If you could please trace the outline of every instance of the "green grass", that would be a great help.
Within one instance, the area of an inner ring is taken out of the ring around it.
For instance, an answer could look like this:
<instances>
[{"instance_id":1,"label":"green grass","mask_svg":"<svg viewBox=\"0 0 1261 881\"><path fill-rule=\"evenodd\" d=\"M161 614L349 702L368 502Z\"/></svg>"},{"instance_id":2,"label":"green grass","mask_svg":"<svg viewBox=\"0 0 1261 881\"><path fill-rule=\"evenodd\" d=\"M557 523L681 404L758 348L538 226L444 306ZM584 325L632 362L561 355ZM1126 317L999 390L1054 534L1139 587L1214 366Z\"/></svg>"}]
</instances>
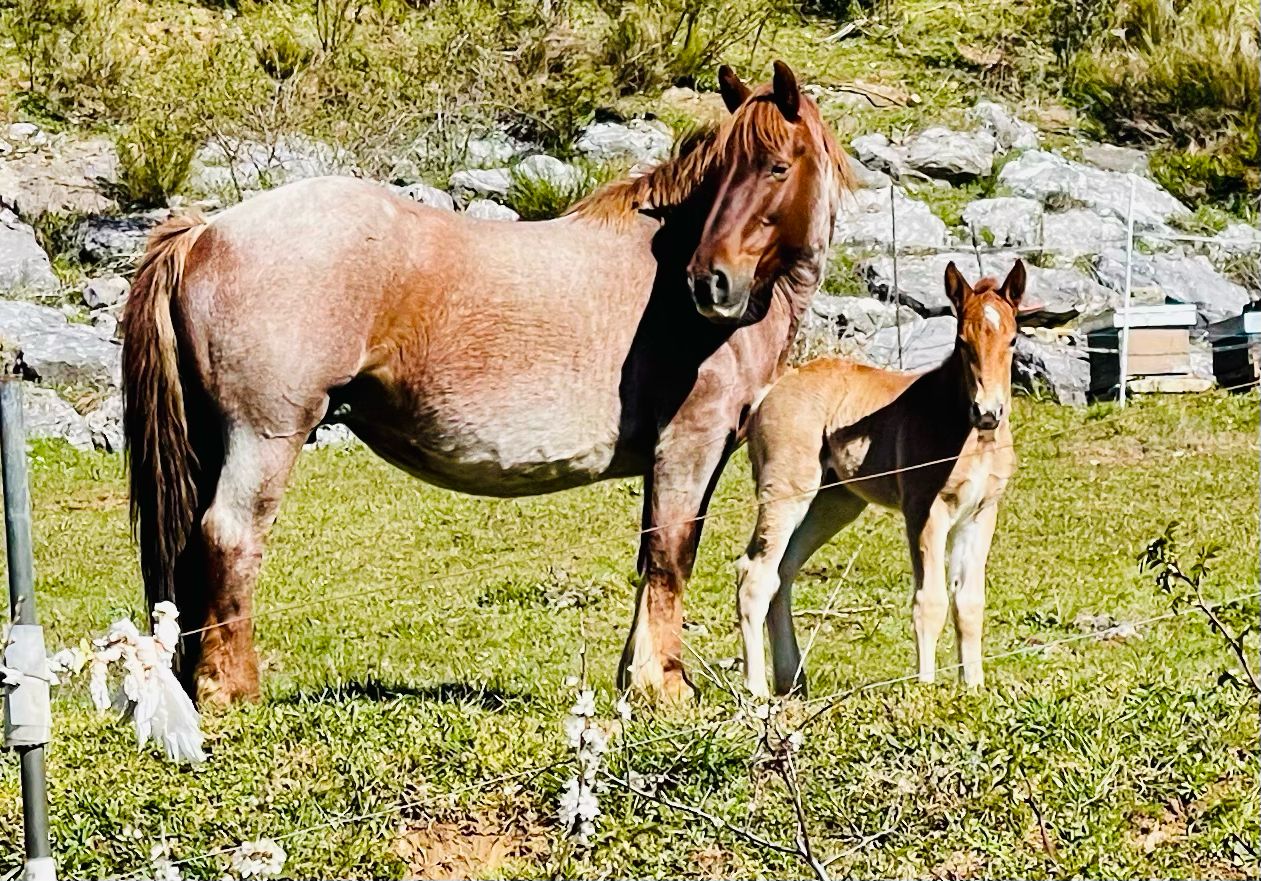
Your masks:
<instances>
[{"instance_id":1,"label":"green grass","mask_svg":"<svg viewBox=\"0 0 1261 881\"><path fill-rule=\"evenodd\" d=\"M464 874L514 876L802 876L802 864L756 850L708 824L609 791L593 851L586 857L566 852L552 818L568 765L535 771L568 758L560 731L583 647L603 718L612 717L612 677L629 616L640 484L610 483L540 498L495 501L458 496L413 481L358 447L303 455L274 535L258 593L258 636L265 668L263 702L213 714L205 720L211 759L196 770L181 769L134 745L128 724L92 713L82 683L56 690L49 776L54 847L62 877L99 877L146 870L150 847L164 838L178 860L262 836L286 836L286 877L399 876L437 870L416 855L504 839L493 862L460 862ZM1235 661L1193 614L1154 625L1126 643L1083 641L987 664L988 687L970 695L953 683L892 685L844 697L810 729L799 762L812 839L837 876L1152 877L1257 875L1258 701L1218 679ZM1224 549L1211 582L1214 597L1233 595L1256 586L1258 451L1257 396L1140 399L1119 417L1110 406L1071 411L1021 399L1014 415L1021 465L1003 506L990 566L987 654L1072 635L1081 611L1134 621L1167 611L1166 602L1137 570L1134 556L1174 518L1183 522L1185 543L1216 542ZM99 633L120 613L139 614L141 599L119 459L38 443L32 469L39 610L52 648ZM808 663L815 696L906 673L913 666L907 559L896 516L870 511L816 556L798 583L796 609L821 609L852 556L854 568L837 593L837 608L876 606L875 612L826 619ZM667 793L780 841L792 841L791 818L781 785L749 766L755 740L748 723L732 722L732 699L699 677L705 696L699 707L638 711L626 738L615 738L608 762L622 768L622 742L661 738L631 751L636 771L664 774ZM711 662L737 655L732 566L752 528L747 462L741 453L721 481L686 603L689 646ZM6 752L0 762L0 875L18 866L20 846L16 759ZM226 859L195 860L186 876L221 877ZM1041 811L1054 856L1042 846L1033 804ZM310 602L304 610L267 615L268 608ZM802 617L803 636L818 618Z\"/></svg>"}]
</instances>

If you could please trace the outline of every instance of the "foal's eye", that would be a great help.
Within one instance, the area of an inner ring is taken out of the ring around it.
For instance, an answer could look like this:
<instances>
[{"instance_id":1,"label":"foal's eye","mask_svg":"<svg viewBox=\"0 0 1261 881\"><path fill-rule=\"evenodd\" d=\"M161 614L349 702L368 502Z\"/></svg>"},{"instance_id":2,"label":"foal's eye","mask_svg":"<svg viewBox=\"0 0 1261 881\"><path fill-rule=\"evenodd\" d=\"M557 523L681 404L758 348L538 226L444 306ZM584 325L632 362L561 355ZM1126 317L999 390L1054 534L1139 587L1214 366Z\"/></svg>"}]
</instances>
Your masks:
<instances>
[{"instance_id":1,"label":"foal's eye","mask_svg":"<svg viewBox=\"0 0 1261 881\"><path fill-rule=\"evenodd\" d=\"M783 181L785 179L789 170L789 166L787 163L779 162L774 162L771 167L771 175L774 179Z\"/></svg>"}]
</instances>

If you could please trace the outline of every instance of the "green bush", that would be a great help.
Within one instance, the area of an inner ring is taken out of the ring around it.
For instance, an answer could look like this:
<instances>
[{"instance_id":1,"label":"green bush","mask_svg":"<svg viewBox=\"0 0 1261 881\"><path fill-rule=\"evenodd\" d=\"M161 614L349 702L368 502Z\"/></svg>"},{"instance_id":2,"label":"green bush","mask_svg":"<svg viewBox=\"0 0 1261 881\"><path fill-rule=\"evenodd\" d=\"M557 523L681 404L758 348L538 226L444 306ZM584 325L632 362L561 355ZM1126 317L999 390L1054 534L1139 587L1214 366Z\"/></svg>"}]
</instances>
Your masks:
<instances>
[{"instance_id":1,"label":"green bush","mask_svg":"<svg viewBox=\"0 0 1261 881\"><path fill-rule=\"evenodd\" d=\"M1234 197L1256 185L1258 162L1257 139L1259 84L1258 20L1255 7L1241 0L1125 0L1117 5L1106 27L1076 54L1070 70L1069 93L1091 113L1103 133L1119 139L1169 143L1171 147L1157 162L1159 176L1178 194L1193 201Z\"/></svg>"},{"instance_id":2,"label":"green bush","mask_svg":"<svg viewBox=\"0 0 1261 881\"><path fill-rule=\"evenodd\" d=\"M178 113L153 113L137 119L116 140L119 163L119 199L127 204L142 207L156 207L166 205L170 197L178 192L187 180L193 158L199 145L199 140L191 129L181 121Z\"/></svg>"},{"instance_id":3,"label":"green bush","mask_svg":"<svg viewBox=\"0 0 1261 881\"><path fill-rule=\"evenodd\" d=\"M545 177L522 173L518 170L513 171L511 185L505 202L525 220L536 220L549 219L563 215L568 208L602 184L617 176L611 168L580 163L573 166L578 174L572 182L557 182Z\"/></svg>"}]
</instances>

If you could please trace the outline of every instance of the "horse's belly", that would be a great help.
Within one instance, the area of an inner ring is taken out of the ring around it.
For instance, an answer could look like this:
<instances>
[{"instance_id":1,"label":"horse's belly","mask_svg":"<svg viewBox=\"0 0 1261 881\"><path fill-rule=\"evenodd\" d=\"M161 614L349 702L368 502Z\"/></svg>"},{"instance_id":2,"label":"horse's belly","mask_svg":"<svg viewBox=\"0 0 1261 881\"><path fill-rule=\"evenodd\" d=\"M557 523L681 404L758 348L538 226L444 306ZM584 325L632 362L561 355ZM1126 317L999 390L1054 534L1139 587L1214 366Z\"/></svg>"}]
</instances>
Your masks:
<instances>
[{"instance_id":1,"label":"horse's belly","mask_svg":"<svg viewBox=\"0 0 1261 881\"><path fill-rule=\"evenodd\" d=\"M386 430L375 424L351 424L364 441L384 458L413 475L440 486L467 493L491 496L519 496L550 492L642 472L640 459L620 444L617 419L598 424L552 412L547 419L518 420L508 419L469 424L465 419L422 418L406 429L396 424Z\"/></svg>"}]
</instances>

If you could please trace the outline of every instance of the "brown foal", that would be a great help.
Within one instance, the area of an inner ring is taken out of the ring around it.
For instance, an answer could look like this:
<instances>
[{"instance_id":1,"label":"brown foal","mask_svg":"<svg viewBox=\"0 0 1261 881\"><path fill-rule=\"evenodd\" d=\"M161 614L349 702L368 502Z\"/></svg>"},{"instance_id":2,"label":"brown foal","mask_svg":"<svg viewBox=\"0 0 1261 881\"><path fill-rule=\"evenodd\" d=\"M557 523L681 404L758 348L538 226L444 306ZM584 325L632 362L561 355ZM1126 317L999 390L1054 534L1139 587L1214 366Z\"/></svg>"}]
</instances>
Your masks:
<instances>
[{"instance_id":1,"label":"brown foal","mask_svg":"<svg viewBox=\"0 0 1261 881\"><path fill-rule=\"evenodd\" d=\"M817 359L779 379L759 405L749 425L749 442L759 508L756 526L745 556L738 562L738 599L747 685L756 696L768 695L762 634L764 622L770 630L775 692L805 691L805 674L791 619L791 587L800 566L870 503L902 510L914 574L913 618L920 681L932 682L936 671L936 647L953 595L960 664L966 685L982 685L981 641L985 596L985 567L995 526L998 502L1016 463L1008 417L1017 308L1025 286L1025 268L1018 260L1001 286L988 277L971 288L952 262L945 271L945 286L959 323L953 354L938 368L920 375L881 370L834 358Z\"/></svg>"}]
</instances>

